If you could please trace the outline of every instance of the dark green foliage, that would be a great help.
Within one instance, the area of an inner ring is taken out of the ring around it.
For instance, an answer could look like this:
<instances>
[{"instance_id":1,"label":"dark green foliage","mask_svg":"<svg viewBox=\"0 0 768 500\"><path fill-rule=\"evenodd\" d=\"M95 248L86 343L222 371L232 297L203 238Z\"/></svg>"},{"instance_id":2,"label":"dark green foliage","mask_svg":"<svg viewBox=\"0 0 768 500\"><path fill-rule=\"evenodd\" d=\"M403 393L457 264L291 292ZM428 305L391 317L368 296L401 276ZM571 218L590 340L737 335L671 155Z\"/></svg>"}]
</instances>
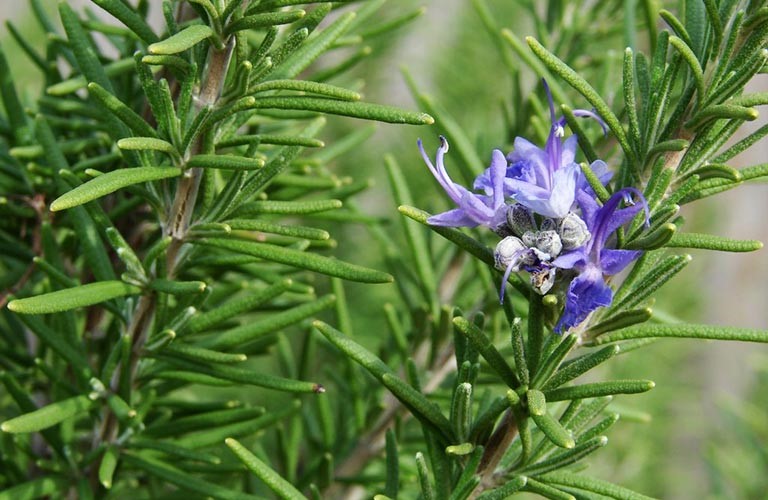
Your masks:
<instances>
[{"instance_id":1,"label":"dark green foliage","mask_svg":"<svg viewBox=\"0 0 768 500\"><path fill-rule=\"evenodd\" d=\"M451 68L435 64L437 75L465 70L465 58L499 58L491 74L510 83L482 124L500 118L498 130L475 130L449 110L452 101L486 103L482 77L470 89L445 85L446 103L424 92L407 69L404 77L422 113L368 101L349 74L372 53L396 46L394 36L425 9L390 1L200 0L169 2L93 0L121 23L107 26L61 2L62 34L37 0L30 2L46 39L39 43L10 30L44 81L36 101L14 81L15 58L0 46L0 268L3 306L0 327L0 500L44 496L99 498L200 496L216 498L343 498L358 494L380 498L501 499L522 491L550 498L649 498L581 471L593 454L607 445L610 427L633 412L614 405L613 396L646 392L655 386L642 375L579 380L580 376L660 337L768 342L766 331L668 322L650 309L654 293L687 266L692 257L675 253L680 247L744 253L761 248L761 243L684 231L680 206L768 176L766 164L737 169L727 162L766 136L768 126L727 147L726 143L768 100L764 93L744 94L744 85L765 68L768 24L764 2L686 2L680 16L651 2L468 2L460 29L472 31L477 47L442 51ZM374 166L385 167L401 221L389 226L360 210L357 201L372 181L336 175L333 163L366 148L372 125L327 141L323 127L338 128L339 116L397 124L432 125L450 138L456 163L466 181L484 170L487 144L509 146L517 135L540 140L548 134L546 102L539 91L527 91L531 76L546 77L559 108L579 140L581 160L603 159L617 171L607 187L583 164L586 178L602 202L623 186L641 189L651 210L613 237L621 248L646 250L616 290L613 302L561 337L551 332L563 308L563 290L541 297L518 274L510 275L506 302L498 304L499 277L487 234L425 225L429 215L394 155ZM709 451L716 491L733 496L760 493L719 450ZM758 407L738 406L731 417L751 445L764 434ZM575 117L572 109L592 106L608 125L608 135ZM523 17L532 36L521 36L496 9ZM165 27L150 27L147 9L162 8ZM742 463L766 464L764 453L753 448ZM389 295L372 285L395 282ZM385 263L375 264L375 247Z\"/></svg>"}]
</instances>

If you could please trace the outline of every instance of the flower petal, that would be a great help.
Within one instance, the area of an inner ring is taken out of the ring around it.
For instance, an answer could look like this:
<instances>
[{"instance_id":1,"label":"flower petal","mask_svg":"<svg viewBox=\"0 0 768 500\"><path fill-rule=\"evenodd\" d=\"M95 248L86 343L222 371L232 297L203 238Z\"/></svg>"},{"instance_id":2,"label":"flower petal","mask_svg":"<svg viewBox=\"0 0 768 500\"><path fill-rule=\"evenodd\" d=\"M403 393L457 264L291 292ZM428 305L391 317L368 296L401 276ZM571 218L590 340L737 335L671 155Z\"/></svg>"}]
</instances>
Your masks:
<instances>
[{"instance_id":1,"label":"flower petal","mask_svg":"<svg viewBox=\"0 0 768 500\"><path fill-rule=\"evenodd\" d=\"M600 266L603 272L608 275L613 275L623 270L628 265L642 254L641 250L606 249L605 249L603 249L600 255Z\"/></svg>"},{"instance_id":2,"label":"flower petal","mask_svg":"<svg viewBox=\"0 0 768 500\"><path fill-rule=\"evenodd\" d=\"M427 219L427 223L434 226L461 227L475 227L480 224L472 219L463 209L457 208L438 214L432 216Z\"/></svg>"},{"instance_id":3,"label":"flower petal","mask_svg":"<svg viewBox=\"0 0 768 500\"><path fill-rule=\"evenodd\" d=\"M555 333L562 333L585 320L590 313L599 307L611 305L613 294L611 288L604 282L601 270L594 266L588 266L583 272L572 281L567 292L565 309L555 328Z\"/></svg>"}]
</instances>

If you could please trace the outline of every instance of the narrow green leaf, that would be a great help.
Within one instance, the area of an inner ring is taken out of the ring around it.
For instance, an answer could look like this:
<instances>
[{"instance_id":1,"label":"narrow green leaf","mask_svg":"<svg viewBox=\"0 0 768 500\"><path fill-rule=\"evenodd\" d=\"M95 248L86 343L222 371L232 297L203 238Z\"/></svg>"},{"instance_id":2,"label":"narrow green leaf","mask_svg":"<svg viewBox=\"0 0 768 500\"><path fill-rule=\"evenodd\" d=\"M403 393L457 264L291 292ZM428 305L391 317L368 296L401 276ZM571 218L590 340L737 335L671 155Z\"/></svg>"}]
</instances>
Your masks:
<instances>
[{"instance_id":1,"label":"narrow green leaf","mask_svg":"<svg viewBox=\"0 0 768 500\"><path fill-rule=\"evenodd\" d=\"M564 335L558 345L551 353L538 367L530 383L530 387L537 389L542 388L559 367L561 363L570 352L580 338L578 335Z\"/></svg>"},{"instance_id":2,"label":"narrow green leaf","mask_svg":"<svg viewBox=\"0 0 768 500\"><path fill-rule=\"evenodd\" d=\"M249 343L268 334L277 332L291 325L312 317L334 305L337 298L333 295L327 295L317 300L288 309L284 311L273 313L268 316L219 333L204 344L207 348L226 349Z\"/></svg>"},{"instance_id":3,"label":"narrow green leaf","mask_svg":"<svg viewBox=\"0 0 768 500\"><path fill-rule=\"evenodd\" d=\"M124 138L117 141L118 148L126 150L142 150L157 151L171 155L176 158L180 156L179 155L175 147L170 143L164 140L152 137L132 137L130 138Z\"/></svg>"},{"instance_id":4,"label":"narrow green leaf","mask_svg":"<svg viewBox=\"0 0 768 500\"><path fill-rule=\"evenodd\" d=\"M435 500L435 495L433 486L429 478L429 473L425 458L421 452L417 452L415 456L416 465L420 488L422 494L425 500Z\"/></svg>"},{"instance_id":5,"label":"narrow green leaf","mask_svg":"<svg viewBox=\"0 0 768 500\"><path fill-rule=\"evenodd\" d=\"M399 490L399 456L397 443L395 435L392 429L387 429L385 436L386 475L385 492L386 496L390 498L397 498Z\"/></svg>"},{"instance_id":6,"label":"narrow green leaf","mask_svg":"<svg viewBox=\"0 0 768 500\"><path fill-rule=\"evenodd\" d=\"M299 146L317 148L325 147L325 143L319 139L289 135L264 134L250 135L238 135L221 141L217 143L217 147L221 148L245 145L254 145L263 144L293 146Z\"/></svg>"},{"instance_id":7,"label":"narrow green leaf","mask_svg":"<svg viewBox=\"0 0 768 500\"><path fill-rule=\"evenodd\" d=\"M647 392L655 387L655 383L648 380L616 380L618 381L599 382L559 388L543 392L548 401L559 401L599 397L618 394L633 394Z\"/></svg>"},{"instance_id":8,"label":"narrow green leaf","mask_svg":"<svg viewBox=\"0 0 768 500\"><path fill-rule=\"evenodd\" d=\"M738 120L753 121L757 119L759 115L757 109L731 104L714 104L708 106L695 115L695 116L684 125L689 129L697 129L713 120L717 119Z\"/></svg>"},{"instance_id":9,"label":"narrow green leaf","mask_svg":"<svg viewBox=\"0 0 768 500\"><path fill-rule=\"evenodd\" d=\"M523 490L524 491L535 493L551 500L576 500L576 497L568 493L557 488L538 481L530 477Z\"/></svg>"},{"instance_id":10,"label":"narrow green leaf","mask_svg":"<svg viewBox=\"0 0 768 500\"><path fill-rule=\"evenodd\" d=\"M270 300L278 296L288 289L293 282L289 279L284 279L264 289L249 293L246 297L231 300L218 305L211 310L195 316L189 321L182 331L188 331L192 333L203 331L229 319L233 318L242 313L249 311Z\"/></svg>"},{"instance_id":11,"label":"narrow green leaf","mask_svg":"<svg viewBox=\"0 0 768 500\"><path fill-rule=\"evenodd\" d=\"M189 448L200 448L212 445L218 445L229 436L244 437L254 434L279 422L283 422L297 412L301 407L301 402L295 399L291 402L283 405L277 409L257 418L240 418L234 423L223 425L213 422L201 430L190 433L173 441L177 445ZM227 423L226 417L222 416L222 423ZM211 412L206 419L215 413ZM218 415L224 411L216 411Z\"/></svg>"},{"instance_id":12,"label":"narrow green leaf","mask_svg":"<svg viewBox=\"0 0 768 500\"><path fill-rule=\"evenodd\" d=\"M736 240L709 234L685 233L676 233L672 238L665 246L677 248L697 248L720 251L731 252L750 252L759 250L763 248L763 243L755 240Z\"/></svg>"},{"instance_id":13,"label":"narrow green leaf","mask_svg":"<svg viewBox=\"0 0 768 500\"><path fill-rule=\"evenodd\" d=\"M675 36L669 37L669 42L681 55L688 65L693 75L695 81L699 103L702 103L706 95L705 88L703 70L696 56L690 46L683 40Z\"/></svg>"},{"instance_id":14,"label":"narrow green leaf","mask_svg":"<svg viewBox=\"0 0 768 500\"><path fill-rule=\"evenodd\" d=\"M266 200L262 201L256 201L244 204L237 209L236 214L241 215L268 214L276 214L293 215L310 214L338 209L343 206L343 202L339 200L323 200L291 201Z\"/></svg>"},{"instance_id":15,"label":"narrow green leaf","mask_svg":"<svg viewBox=\"0 0 768 500\"><path fill-rule=\"evenodd\" d=\"M455 441L449 421L443 415L439 407L434 403L430 401L421 393L395 375L390 373L384 373L380 379L383 385L421 421L427 424L438 432L441 438L447 442L453 442Z\"/></svg>"},{"instance_id":16,"label":"narrow green leaf","mask_svg":"<svg viewBox=\"0 0 768 500\"><path fill-rule=\"evenodd\" d=\"M205 40L214 35L214 31L207 25L191 25L166 39L149 45L148 52L154 55L167 55L176 54L184 51Z\"/></svg>"},{"instance_id":17,"label":"narrow green leaf","mask_svg":"<svg viewBox=\"0 0 768 500\"><path fill-rule=\"evenodd\" d=\"M98 56L93 42L85 30L78 16L72 8L67 2L60 2L58 6L61 22L67 34L69 47L76 58L77 64L81 72L89 82L95 82L108 91L112 93L113 89L110 81Z\"/></svg>"},{"instance_id":18,"label":"narrow green leaf","mask_svg":"<svg viewBox=\"0 0 768 500\"><path fill-rule=\"evenodd\" d=\"M715 340L728 340L750 342L768 343L768 330L763 330L709 325L683 324L664 325L660 324L643 324L608 333L596 338L593 342L597 345L623 340L666 337L679 338L693 338Z\"/></svg>"},{"instance_id":19,"label":"narrow green leaf","mask_svg":"<svg viewBox=\"0 0 768 500\"><path fill-rule=\"evenodd\" d=\"M534 389L527 390L527 398L531 417L542 432L551 442L557 446L564 448L574 448L575 442L570 431L565 428L558 420L548 413L546 406L546 400L544 394Z\"/></svg>"},{"instance_id":20,"label":"narrow green leaf","mask_svg":"<svg viewBox=\"0 0 768 500\"><path fill-rule=\"evenodd\" d=\"M589 101L615 135L624 152L629 158L633 158L633 151L621 124L606 102L602 99L594 88L581 76L532 37L527 37L526 41L531 49L548 68L561 77Z\"/></svg>"},{"instance_id":21,"label":"narrow green leaf","mask_svg":"<svg viewBox=\"0 0 768 500\"><path fill-rule=\"evenodd\" d=\"M225 500L255 500L261 498L256 496L236 491L207 481L174 467L167 463L146 455L140 456L133 453L124 453L122 457L124 462L132 466L143 470L152 475L197 495L202 495Z\"/></svg>"},{"instance_id":22,"label":"narrow green leaf","mask_svg":"<svg viewBox=\"0 0 768 500\"><path fill-rule=\"evenodd\" d=\"M169 355L176 356L198 362L225 363L239 363L247 360L246 354L230 353L225 353L204 348L188 344L177 342L163 349L162 352Z\"/></svg>"},{"instance_id":23,"label":"narrow green leaf","mask_svg":"<svg viewBox=\"0 0 768 500\"><path fill-rule=\"evenodd\" d=\"M115 298L142 293L140 288L120 281L102 281L56 291L36 296L11 301L7 306L9 310L21 314L45 314L64 311L96 304Z\"/></svg>"},{"instance_id":24,"label":"narrow green leaf","mask_svg":"<svg viewBox=\"0 0 768 500\"><path fill-rule=\"evenodd\" d=\"M524 488L528 480L527 476L517 475L515 477L500 487L491 490L487 490L477 497L477 500L503 500Z\"/></svg>"},{"instance_id":25,"label":"narrow green leaf","mask_svg":"<svg viewBox=\"0 0 768 500\"><path fill-rule=\"evenodd\" d=\"M649 150L647 154L649 157L666 152L670 152L683 151L689 146L689 142L683 139L673 139L665 141L656 144Z\"/></svg>"},{"instance_id":26,"label":"narrow green leaf","mask_svg":"<svg viewBox=\"0 0 768 500\"><path fill-rule=\"evenodd\" d=\"M454 392L451 416L451 421L453 425L454 431L457 441L462 442L467 440L471 424L472 414L472 400L473 386L469 383L465 382L458 385Z\"/></svg>"},{"instance_id":27,"label":"narrow green leaf","mask_svg":"<svg viewBox=\"0 0 768 500\"><path fill-rule=\"evenodd\" d=\"M388 106L370 103L332 100L315 97L303 96L288 97L284 96L274 97L259 97L249 101L248 106L253 109L277 109L311 111L346 116L363 119L394 123L417 125L434 124L434 119L426 113L411 112Z\"/></svg>"},{"instance_id":28,"label":"narrow green leaf","mask_svg":"<svg viewBox=\"0 0 768 500\"><path fill-rule=\"evenodd\" d=\"M238 423L248 421L252 421L264 415L265 409L261 407L252 407L238 408L234 406L223 410L205 411L202 413L197 413L187 416L180 417L175 414L171 421L159 423L151 423L146 429L146 434L158 437L167 437L217 427L223 427L228 424Z\"/></svg>"},{"instance_id":29,"label":"narrow green leaf","mask_svg":"<svg viewBox=\"0 0 768 500\"><path fill-rule=\"evenodd\" d=\"M477 349L490 366L499 376L507 386L514 389L520 386L520 382L513 370L489 339L480 329L462 317L454 317L453 323L470 341L473 347Z\"/></svg>"},{"instance_id":30,"label":"narrow green leaf","mask_svg":"<svg viewBox=\"0 0 768 500\"><path fill-rule=\"evenodd\" d=\"M119 20L142 40L145 44L151 44L158 41L158 38L151 28L139 15L136 11L120 0L93 0L94 3L99 6Z\"/></svg>"},{"instance_id":31,"label":"narrow green leaf","mask_svg":"<svg viewBox=\"0 0 768 500\"><path fill-rule=\"evenodd\" d=\"M547 483L560 486L571 487L605 496L613 499L622 500L652 500L652 498L603 480L597 479L583 474L570 472L562 470L550 472L540 478Z\"/></svg>"},{"instance_id":32,"label":"narrow green leaf","mask_svg":"<svg viewBox=\"0 0 768 500\"><path fill-rule=\"evenodd\" d=\"M262 220L248 219L236 219L226 222L233 230L244 230L275 234L310 240L330 240L330 235L327 231L311 227L302 226L277 224Z\"/></svg>"},{"instance_id":33,"label":"narrow green leaf","mask_svg":"<svg viewBox=\"0 0 768 500\"><path fill-rule=\"evenodd\" d=\"M307 13L303 10L291 10L287 11L282 11L266 13L262 14L250 15L240 18L226 26L225 32L226 36L239 31L267 27L284 24L290 24L304 17Z\"/></svg>"},{"instance_id":34,"label":"narrow green leaf","mask_svg":"<svg viewBox=\"0 0 768 500\"><path fill-rule=\"evenodd\" d=\"M180 367L190 372L209 376L217 379L262 387L284 392L297 393L320 393L326 391L321 384L285 378L257 372L251 370L224 365L213 365L209 363L203 363L191 362L165 356L161 356L163 360Z\"/></svg>"},{"instance_id":35,"label":"narrow green leaf","mask_svg":"<svg viewBox=\"0 0 768 500\"><path fill-rule=\"evenodd\" d=\"M36 432L53 426L67 419L83 413L87 411L95 405L95 401L84 395L74 397L53 403L36 410L5 421L0 426L1 431L14 434Z\"/></svg>"},{"instance_id":36,"label":"narrow green leaf","mask_svg":"<svg viewBox=\"0 0 768 500\"><path fill-rule=\"evenodd\" d=\"M675 17L671 12L665 9L659 9L659 15L670 27L673 31L687 46L692 47L693 43L685 27L680 20Z\"/></svg>"},{"instance_id":37,"label":"narrow green leaf","mask_svg":"<svg viewBox=\"0 0 768 500\"><path fill-rule=\"evenodd\" d=\"M670 240L675 236L678 227L672 223L666 223L637 238L632 240L624 245L623 248L628 249L652 250L671 245L669 245Z\"/></svg>"},{"instance_id":38,"label":"narrow green leaf","mask_svg":"<svg viewBox=\"0 0 768 500\"><path fill-rule=\"evenodd\" d=\"M354 91L333 85L303 80L283 80L271 80L249 87L248 92L250 94L273 90L285 90L306 92L312 94L316 94L342 100L351 101L357 101L361 98L360 94Z\"/></svg>"},{"instance_id":39,"label":"narrow green leaf","mask_svg":"<svg viewBox=\"0 0 768 500\"><path fill-rule=\"evenodd\" d=\"M92 82L87 85L88 93L126 125L137 135L155 138L157 134L154 128L148 124L145 120L104 87L98 83Z\"/></svg>"},{"instance_id":40,"label":"narrow green leaf","mask_svg":"<svg viewBox=\"0 0 768 500\"><path fill-rule=\"evenodd\" d=\"M435 291L438 289L430 254L422 228L410 221L405 221L404 228L411 256L415 263L416 272L418 273L420 286L427 300L431 301ZM405 205L413 203L411 194L402 171L393 156L387 155L384 160L395 201L399 205Z\"/></svg>"},{"instance_id":41,"label":"narrow green leaf","mask_svg":"<svg viewBox=\"0 0 768 500\"><path fill-rule=\"evenodd\" d=\"M173 167L138 167L115 170L100 175L62 195L51 203L50 211L58 211L78 206L116 191L124 187L144 182L169 178L181 175L181 169Z\"/></svg>"},{"instance_id":42,"label":"narrow green leaf","mask_svg":"<svg viewBox=\"0 0 768 500\"><path fill-rule=\"evenodd\" d=\"M580 460L586 456L603 447L607 444L608 440L605 436L600 436L579 444L570 449L557 454L543 461L529 465L520 470L521 473L538 476L538 475L563 468Z\"/></svg>"},{"instance_id":43,"label":"narrow green leaf","mask_svg":"<svg viewBox=\"0 0 768 500\"><path fill-rule=\"evenodd\" d=\"M556 388L576 378L618 354L620 350L619 345L613 345L599 350L576 358L562 365L561 367L547 382L543 387L543 390L552 389Z\"/></svg>"},{"instance_id":44,"label":"narrow green leaf","mask_svg":"<svg viewBox=\"0 0 768 500\"><path fill-rule=\"evenodd\" d=\"M346 12L340 16L324 29L320 32L316 33L303 44L280 63L276 65L276 70L271 76L276 79L281 78L293 78L305 69L324 52L341 36L350 28L350 24L356 16L356 12ZM324 17L322 10L325 4L319 7L313 14Z\"/></svg>"},{"instance_id":45,"label":"narrow green leaf","mask_svg":"<svg viewBox=\"0 0 768 500\"><path fill-rule=\"evenodd\" d=\"M647 321L652 317L652 308L642 308L631 310L623 311L617 314L601 320L601 321L588 329L588 337L594 337L612 331Z\"/></svg>"},{"instance_id":46,"label":"narrow green leaf","mask_svg":"<svg viewBox=\"0 0 768 500\"><path fill-rule=\"evenodd\" d=\"M102 456L98 471L99 482L103 485L105 489L111 489L113 482L114 473L118 463L119 451L115 446L108 446Z\"/></svg>"},{"instance_id":47,"label":"narrow green leaf","mask_svg":"<svg viewBox=\"0 0 768 500\"><path fill-rule=\"evenodd\" d=\"M46 93L55 96L61 96L73 93L87 86L88 81L84 75L80 75L52 85L46 88ZM135 68L135 62L133 57L115 61L104 66L104 71L107 77L113 77L127 73Z\"/></svg>"},{"instance_id":48,"label":"narrow green leaf","mask_svg":"<svg viewBox=\"0 0 768 500\"><path fill-rule=\"evenodd\" d=\"M48 474L44 476L27 482L21 483L0 491L0 500L31 500L48 497L53 498L69 488L70 484L71 478L59 477L53 474Z\"/></svg>"},{"instance_id":49,"label":"narrow green leaf","mask_svg":"<svg viewBox=\"0 0 768 500\"><path fill-rule=\"evenodd\" d=\"M203 239L198 242L201 245L228 250L234 252L255 256L263 259L313 271L349 280L370 283L387 283L394 280L389 274L340 261L319 255L273 245L253 242L217 239Z\"/></svg>"},{"instance_id":50,"label":"narrow green leaf","mask_svg":"<svg viewBox=\"0 0 768 500\"><path fill-rule=\"evenodd\" d=\"M282 477L273 469L270 466L263 462L236 440L232 438L226 438L225 443L243 464L256 475L275 493L281 498L288 500L307 499L297 489Z\"/></svg>"},{"instance_id":51,"label":"narrow green leaf","mask_svg":"<svg viewBox=\"0 0 768 500\"><path fill-rule=\"evenodd\" d=\"M29 121L16 91L13 79L13 73L10 68L2 46L0 46L0 97L4 106L5 114L9 121L10 128L18 144L26 143L30 137L30 130Z\"/></svg>"},{"instance_id":52,"label":"narrow green leaf","mask_svg":"<svg viewBox=\"0 0 768 500\"><path fill-rule=\"evenodd\" d=\"M142 449L158 451L171 457L177 457L183 460L192 460L198 462L204 462L210 464L220 464L221 460L218 456L175 444L167 441L148 439L141 437L133 437L130 442L131 448Z\"/></svg>"},{"instance_id":53,"label":"narrow green leaf","mask_svg":"<svg viewBox=\"0 0 768 500\"><path fill-rule=\"evenodd\" d=\"M441 433L444 439L450 442L452 433L450 422L443 416L438 406L430 401L423 395L411 386L404 382L394 375L386 364L372 353L355 342L334 328L320 321L316 321L312 324L333 344L344 353L362 366L378 379L405 405L412 411L417 418L428 423Z\"/></svg>"},{"instance_id":54,"label":"narrow green leaf","mask_svg":"<svg viewBox=\"0 0 768 500\"><path fill-rule=\"evenodd\" d=\"M205 168L231 170L257 170L263 167L265 163L263 159L257 158L252 158L230 155L201 154L191 157L187 163L187 167L192 168Z\"/></svg>"}]
</instances>

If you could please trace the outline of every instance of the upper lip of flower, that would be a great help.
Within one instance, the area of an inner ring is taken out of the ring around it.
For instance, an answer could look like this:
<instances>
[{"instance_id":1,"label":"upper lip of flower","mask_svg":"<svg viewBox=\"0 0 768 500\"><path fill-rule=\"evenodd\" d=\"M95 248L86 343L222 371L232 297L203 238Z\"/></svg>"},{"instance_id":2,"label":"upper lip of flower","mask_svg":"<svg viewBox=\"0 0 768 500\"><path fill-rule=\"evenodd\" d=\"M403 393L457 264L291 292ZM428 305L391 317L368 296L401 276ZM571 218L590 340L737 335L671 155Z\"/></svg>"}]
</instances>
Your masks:
<instances>
[{"instance_id":1,"label":"upper lip of flower","mask_svg":"<svg viewBox=\"0 0 768 500\"><path fill-rule=\"evenodd\" d=\"M444 165L444 157L449 148L448 141L440 135L440 145L437 150L434 165L426 153L420 138L417 142L421 155L431 172L458 208L430 217L428 223L436 225L461 225L466 226L485 225L493 229L503 223L506 210L503 188L504 177L506 170L506 160L502 152L498 150L493 150L491 164L489 168L492 186L490 195L474 194L462 186L452 181Z\"/></svg>"}]
</instances>

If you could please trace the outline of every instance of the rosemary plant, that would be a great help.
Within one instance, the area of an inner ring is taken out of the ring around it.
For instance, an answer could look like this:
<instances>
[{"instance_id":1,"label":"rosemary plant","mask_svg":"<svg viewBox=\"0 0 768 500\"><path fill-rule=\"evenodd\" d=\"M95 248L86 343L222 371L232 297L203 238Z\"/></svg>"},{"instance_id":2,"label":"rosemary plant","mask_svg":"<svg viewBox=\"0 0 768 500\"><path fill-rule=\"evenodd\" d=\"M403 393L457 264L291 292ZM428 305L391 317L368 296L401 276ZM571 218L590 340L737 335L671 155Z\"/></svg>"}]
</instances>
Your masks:
<instances>
[{"instance_id":1,"label":"rosemary plant","mask_svg":"<svg viewBox=\"0 0 768 500\"><path fill-rule=\"evenodd\" d=\"M12 70L18 56L0 48L0 144L2 312L0 321L0 499L65 498L346 498L502 499L523 491L549 498L649 498L581 470L607 442L606 433L626 411L612 403L614 395L643 393L655 387L651 380L605 379L594 369L666 337L768 342L768 331L674 322L652 313L653 294L691 262L684 248L737 252L759 250L762 243L683 231L682 206L768 176L768 163L737 169L727 163L768 134L768 125L734 143L730 140L768 96L743 90L768 59L768 5L763 1L703 0L661 10L655 2L518 2L536 36L524 38L500 24L485 0L470 5L513 90L498 119L505 127L478 138L405 73L421 114L363 100L352 72L372 53L389 43L424 10L393 0L319 2L290 0L228 0L148 1L92 0L120 23L106 25L92 12L78 13L64 1L59 7L62 32L39 0L29 2L47 40L42 44L10 26L10 34L42 76L41 98L20 91ZM442 133L435 158L414 141L383 161L401 215L401 233L362 211L358 197L371 183L334 174L332 163L360 150L372 131L368 126L322 141L327 115L418 126L426 145ZM409 185L430 170L455 205L434 216L418 208ZM731 484L733 463L717 450L710 453L715 491L750 494L761 485ZM331 237L348 224L364 224L367 237L338 245ZM749 436L762 434L753 411L733 417ZM148 22L152 9L162 9L162 29ZM387 293L372 286L395 281Z\"/></svg>"}]
</instances>

